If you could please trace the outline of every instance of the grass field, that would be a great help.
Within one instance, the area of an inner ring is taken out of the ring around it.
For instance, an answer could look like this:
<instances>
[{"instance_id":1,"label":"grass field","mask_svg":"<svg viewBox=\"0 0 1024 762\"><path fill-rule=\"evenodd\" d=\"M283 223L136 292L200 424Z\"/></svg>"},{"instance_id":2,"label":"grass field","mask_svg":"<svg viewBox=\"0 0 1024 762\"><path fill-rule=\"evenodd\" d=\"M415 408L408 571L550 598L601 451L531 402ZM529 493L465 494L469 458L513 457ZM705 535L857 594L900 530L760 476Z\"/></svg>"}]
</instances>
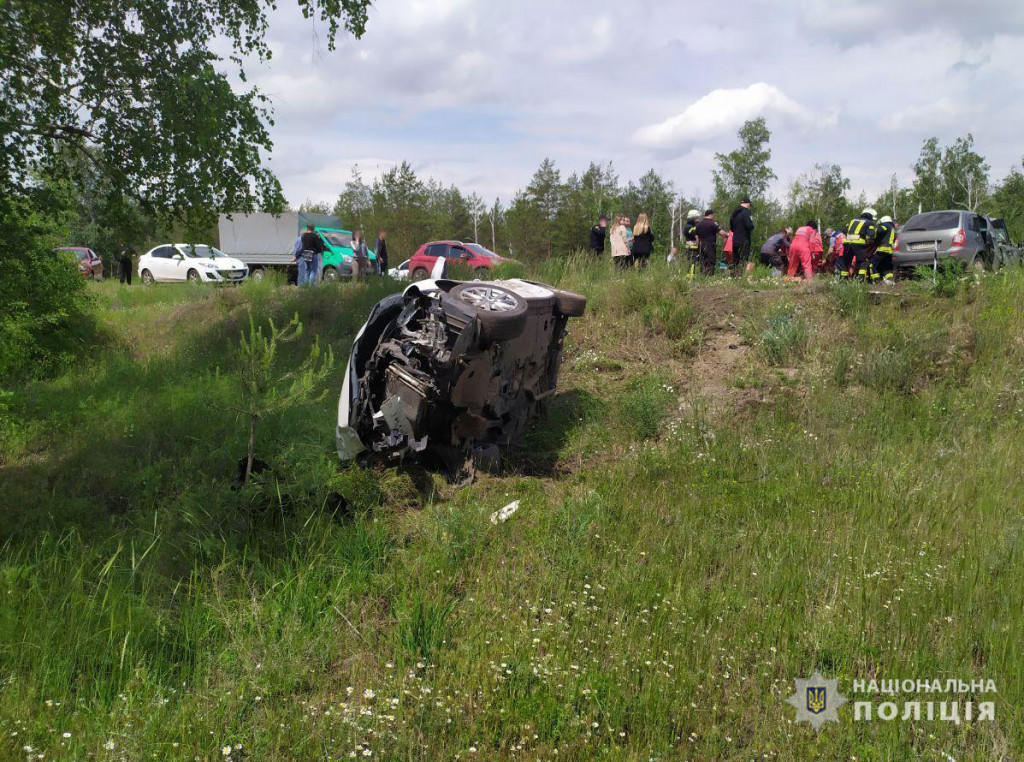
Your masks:
<instances>
[{"instance_id":1,"label":"grass field","mask_svg":"<svg viewBox=\"0 0 1024 762\"><path fill-rule=\"evenodd\" d=\"M533 276L589 295L588 315L571 323L558 395L500 473L457 491L438 475L410 467L377 472L339 466L333 449L336 397L349 344L372 304L396 284L333 284L302 291L268 281L226 291L180 286L94 288L103 328L89 357L57 379L29 384L0 396L0 505L3 509L0 626L0 759L134 760L510 759L583 760L1011 760L1024 758L1024 514L1024 275L1014 272L939 283L910 282L881 297L858 285L691 282L664 265L624 276L578 259L546 263ZM296 405L261 421L256 454L272 466L253 487L231 489L248 431L236 412L238 339L251 311L257 322L300 315L304 338L284 347L283 365L300 361L314 337L333 348L337 363L324 399ZM994 680L996 695L901 695L896 700L995 701L995 720L954 723L936 719L854 722L853 700L887 701L892 696L852 696L853 680ZM852 701L818 731L798 722L785 699L817 668ZM488 516L515 498L522 506L509 521L493 526Z\"/></svg>"}]
</instances>

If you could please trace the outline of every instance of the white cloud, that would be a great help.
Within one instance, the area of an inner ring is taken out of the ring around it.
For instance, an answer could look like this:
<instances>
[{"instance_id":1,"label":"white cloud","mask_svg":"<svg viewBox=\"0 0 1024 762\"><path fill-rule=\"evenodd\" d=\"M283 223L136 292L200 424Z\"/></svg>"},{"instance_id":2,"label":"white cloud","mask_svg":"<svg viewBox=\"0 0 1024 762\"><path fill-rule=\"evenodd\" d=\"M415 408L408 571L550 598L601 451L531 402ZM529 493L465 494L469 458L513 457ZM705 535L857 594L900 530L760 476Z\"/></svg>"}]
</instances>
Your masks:
<instances>
[{"instance_id":1,"label":"white cloud","mask_svg":"<svg viewBox=\"0 0 1024 762\"><path fill-rule=\"evenodd\" d=\"M836 113L819 114L795 101L775 86L760 82L741 89L717 89L700 98L680 113L661 122L640 128L634 134L634 140L640 145L655 149L674 149L686 146L694 142L725 136L736 131L744 122L759 116L777 116L790 125L805 127L817 124L835 124Z\"/></svg>"},{"instance_id":2,"label":"white cloud","mask_svg":"<svg viewBox=\"0 0 1024 762\"><path fill-rule=\"evenodd\" d=\"M970 130L998 176L1019 159L1019 125L1024 116L1024 82L1017 63L1024 36L1024 2L982 0L965 17L961 0L758 0L731 8L728 18L695 17L689 4L630 0L521 0L514 8L487 0L409 0L373 4L363 40L339 39L336 52L327 51L323 29L286 2L272 15L269 34L275 55L267 65L250 66L250 78L272 97L275 113L273 166L290 200L334 199L357 161L367 179L405 159L426 176L506 201L525 184L541 159L551 156L564 174L585 169L589 161L613 162L622 180L636 179L652 166L686 194L708 195L714 153L736 147L735 132L746 119L764 115L771 129L772 166L780 180L774 192L785 194L785 181L821 163L839 163L854 182L852 194L883 188L893 173L908 173L923 139L935 134L945 143Z\"/></svg>"}]
</instances>

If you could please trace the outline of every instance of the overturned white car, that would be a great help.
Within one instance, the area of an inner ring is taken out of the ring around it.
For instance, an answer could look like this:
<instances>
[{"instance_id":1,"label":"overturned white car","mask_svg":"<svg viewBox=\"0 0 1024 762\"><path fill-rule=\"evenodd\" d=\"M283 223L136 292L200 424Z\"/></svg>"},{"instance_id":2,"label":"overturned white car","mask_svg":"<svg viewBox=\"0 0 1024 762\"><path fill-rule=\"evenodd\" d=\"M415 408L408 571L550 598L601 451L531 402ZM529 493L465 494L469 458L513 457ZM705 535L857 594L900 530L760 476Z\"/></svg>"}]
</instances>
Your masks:
<instances>
[{"instance_id":1,"label":"overturned white car","mask_svg":"<svg viewBox=\"0 0 1024 762\"><path fill-rule=\"evenodd\" d=\"M410 455L445 466L454 480L472 479L475 462L496 460L499 448L521 433L541 402L555 391L567 320L584 314L586 299L581 295L521 279L467 282L441 279L420 281L378 303L355 338L339 400L336 439L340 459L351 460L362 454L390 461Z\"/></svg>"}]
</instances>

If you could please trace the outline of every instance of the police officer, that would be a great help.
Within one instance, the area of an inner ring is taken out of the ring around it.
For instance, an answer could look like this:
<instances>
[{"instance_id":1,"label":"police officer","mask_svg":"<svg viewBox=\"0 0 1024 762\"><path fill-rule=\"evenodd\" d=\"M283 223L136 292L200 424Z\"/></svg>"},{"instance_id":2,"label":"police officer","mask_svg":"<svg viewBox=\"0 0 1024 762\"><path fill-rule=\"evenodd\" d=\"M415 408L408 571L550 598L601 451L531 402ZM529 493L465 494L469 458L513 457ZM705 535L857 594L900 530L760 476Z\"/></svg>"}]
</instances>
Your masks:
<instances>
[{"instance_id":1,"label":"police officer","mask_svg":"<svg viewBox=\"0 0 1024 762\"><path fill-rule=\"evenodd\" d=\"M686 257L689 263L689 276L692 278L698 265L698 244L696 227L700 217L700 212L694 208L688 211L684 228L684 249Z\"/></svg>"},{"instance_id":2,"label":"police officer","mask_svg":"<svg viewBox=\"0 0 1024 762\"><path fill-rule=\"evenodd\" d=\"M890 216L884 216L879 219L876 236L876 248L871 260L871 269L870 276L872 283L882 279L886 285L894 284L893 263L893 253L896 240L896 226Z\"/></svg>"},{"instance_id":3,"label":"police officer","mask_svg":"<svg viewBox=\"0 0 1024 762\"><path fill-rule=\"evenodd\" d=\"M860 216L851 220L847 227L843 247L843 270L840 276L847 277L853 273L853 269L856 264L858 277L867 278L869 267L868 256L875 243L877 227L874 221L877 213L874 209L869 207L863 210Z\"/></svg>"}]
</instances>

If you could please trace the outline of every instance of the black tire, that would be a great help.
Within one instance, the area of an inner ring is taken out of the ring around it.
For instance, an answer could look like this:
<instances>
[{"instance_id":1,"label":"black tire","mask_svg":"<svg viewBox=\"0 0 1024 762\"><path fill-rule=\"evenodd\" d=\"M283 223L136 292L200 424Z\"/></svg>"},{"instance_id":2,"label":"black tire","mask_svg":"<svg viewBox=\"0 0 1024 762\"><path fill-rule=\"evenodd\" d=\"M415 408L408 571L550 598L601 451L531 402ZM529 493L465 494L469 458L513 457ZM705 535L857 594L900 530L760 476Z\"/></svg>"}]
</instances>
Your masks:
<instances>
[{"instance_id":1,"label":"black tire","mask_svg":"<svg viewBox=\"0 0 1024 762\"><path fill-rule=\"evenodd\" d=\"M418 281L425 280L429 275L428 271L425 268L419 267L414 269L412 273L412 281Z\"/></svg>"},{"instance_id":2,"label":"black tire","mask_svg":"<svg viewBox=\"0 0 1024 762\"><path fill-rule=\"evenodd\" d=\"M186 280L191 283L197 283L201 282L200 276L197 270L191 268L187 273Z\"/></svg>"},{"instance_id":3,"label":"black tire","mask_svg":"<svg viewBox=\"0 0 1024 762\"><path fill-rule=\"evenodd\" d=\"M333 266L325 266L322 271L322 280L325 282L335 282L341 279L337 269Z\"/></svg>"},{"instance_id":4,"label":"black tire","mask_svg":"<svg viewBox=\"0 0 1024 762\"><path fill-rule=\"evenodd\" d=\"M265 270L261 267L257 267L251 269L249 273L249 279L253 280L258 282L263 280L265 276Z\"/></svg>"},{"instance_id":5,"label":"black tire","mask_svg":"<svg viewBox=\"0 0 1024 762\"><path fill-rule=\"evenodd\" d=\"M469 282L459 284L452 288L446 297L456 302L461 309L469 311L476 316L479 326L479 338L481 343L485 345L495 342L505 341L518 337L526 327L528 306L526 300L509 289L486 283Z\"/></svg>"},{"instance_id":6,"label":"black tire","mask_svg":"<svg viewBox=\"0 0 1024 762\"><path fill-rule=\"evenodd\" d=\"M152 285L155 283L155 279L152 274L148 269L144 269L141 273L141 280L144 285Z\"/></svg>"},{"instance_id":7,"label":"black tire","mask_svg":"<svg viewBox=\"0 0 1024 762\"><path fill-rule=\"evenodd\" d=\"M587 300L585 296L574 292L562 290L554 290L556 295L557 303L557 308L560 313L569 317L580 317L584 314Z\"/></svg>"}]
</instances>

